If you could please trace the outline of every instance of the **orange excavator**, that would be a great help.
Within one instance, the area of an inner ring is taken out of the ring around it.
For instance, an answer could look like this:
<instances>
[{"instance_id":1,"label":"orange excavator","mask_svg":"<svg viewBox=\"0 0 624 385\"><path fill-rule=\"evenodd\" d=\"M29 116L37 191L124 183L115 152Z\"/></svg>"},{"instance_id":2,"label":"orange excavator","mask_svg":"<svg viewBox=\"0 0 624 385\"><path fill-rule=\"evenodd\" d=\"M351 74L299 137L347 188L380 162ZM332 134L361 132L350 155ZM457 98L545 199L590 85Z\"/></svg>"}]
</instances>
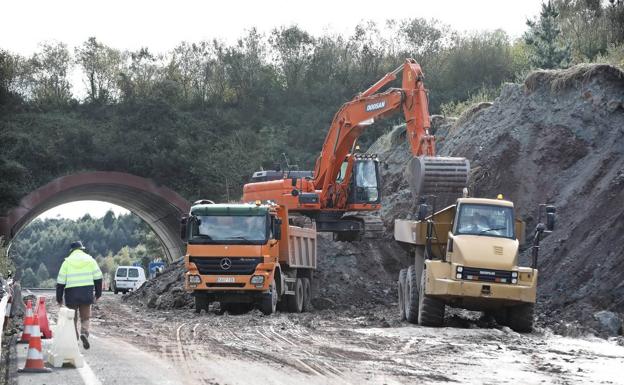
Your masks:
<instances>
[{"instance_id":1,"label":"orange excavator","mask_svg":"<svg viewBox=\"0 0 624 385\"><path fill-rule=\"evenodd\" d=\"M405 117L407 137L413 158L409 163L407 173L412 193L416 198L428 195L453 195L456 199L467 184L470 163L464 158L436 157L435 138L431 133L427 94L423 81L423 73L419 64L413 59L407 59L401 66L386 75L365 91L355 96L353 100L345 103L335 115L313 171L257 171L252 178L252 182L245 185L243 191L243 201L270 201L286 206L291 213L299 213L316 221L317 231L334 233L336 240L350 241L359 239L367 229L366 221L361 217L352 214L379 210L381 206L379 163L376 155L356 153L356 142L366 127L402 108ZM402 87L379 91L397 78L402 71Z\"/></svg>"}]
</instances>

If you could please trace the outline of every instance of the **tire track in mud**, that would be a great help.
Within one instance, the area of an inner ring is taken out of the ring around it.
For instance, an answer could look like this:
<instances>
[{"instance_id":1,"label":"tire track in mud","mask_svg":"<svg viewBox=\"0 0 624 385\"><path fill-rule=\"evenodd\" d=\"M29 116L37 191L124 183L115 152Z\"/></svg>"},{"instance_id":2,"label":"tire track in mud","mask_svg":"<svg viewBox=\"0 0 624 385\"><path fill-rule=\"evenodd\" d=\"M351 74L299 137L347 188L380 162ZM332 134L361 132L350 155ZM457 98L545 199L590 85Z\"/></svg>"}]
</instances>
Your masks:
<instances>
[{"instance_id":1,"label":"tire track in mud","mask_svg":"<svg viewBox=\"0 0 624 385\"><path fill-rule=\"evenodd\" d=\"M624 363L624 354L617 350L596 350L597 344L568 338L567 345L560 346L556 337L539 334L522 335L501 329L426 328L408 325L391 328L368 327L360 325L368 318L350 317L345 312L334 316L326 313L278 314L266 317L254 312L241 315L217 315L213 313L198 316L185 311L144 312L112 302L103 306L100 323L97 328L108 334L129 340L173 363L185 374L182 380L189 383L214 384L236 382L236 376L230 378L227 370L244 370L250 364L259 375L256 379L273 380L280 383L338 384L381 383L447 383L452 382L481 383L523 383L532 384L549 383L570 384L593 383L617 383L617 376L600 376L599 364L603 361ZM263 377L267 373L279 372L276 377ZM219 359L224 363L223 371L219 365Z\"/></svg>"}]
</instances>

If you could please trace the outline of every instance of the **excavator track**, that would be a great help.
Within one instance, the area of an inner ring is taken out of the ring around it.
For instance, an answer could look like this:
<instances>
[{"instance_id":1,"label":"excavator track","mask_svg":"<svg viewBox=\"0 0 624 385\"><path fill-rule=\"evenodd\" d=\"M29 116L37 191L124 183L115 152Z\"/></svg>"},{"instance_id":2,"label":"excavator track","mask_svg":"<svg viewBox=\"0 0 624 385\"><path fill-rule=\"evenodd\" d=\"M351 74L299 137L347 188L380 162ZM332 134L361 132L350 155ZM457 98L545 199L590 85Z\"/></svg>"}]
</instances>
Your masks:
<instances>
[{"instance_id":1,"label":"excavator track","mask_svg":"<svg viewBox=\"0 0 624 385\"><path fill-rule=\"evenodd\" d=\"M348 212L341 218L345 219L358 221L362 223L364 231L357 234L354 233L346 234L336 237L336 240L345 241L354 241L368 239L380 239L384 237L385 225L379 216L372 213L352 212Z\"/></svg>"},{"instance_id":2,"label":"excavator track","mask_svg":"<svg viewBox=\"0 0 624 385\"><path fill-rule=\"evenodd\" d=\"M457 198L462 196L463 190L468 184L470 169L470 163L466 158L454 157L437 157L421 156L412 158L409 162L405 173L414 199L419 202L420 198L425 198L428 204L435 204L436 208L442 208L454 203Z\"/></svg>"},{"instance_id":3,"label":"excavator track","mask_svg":"<svg viewBox=\"0 0 624 385\"><path fill-rule=\"evenodd\" d=\"M385 227L383 222L379 216L373 215L357 215L362 219L364 223L364 232L363 239L381 239L384 235L384 231Z\"/></svg>"}]
</instances>

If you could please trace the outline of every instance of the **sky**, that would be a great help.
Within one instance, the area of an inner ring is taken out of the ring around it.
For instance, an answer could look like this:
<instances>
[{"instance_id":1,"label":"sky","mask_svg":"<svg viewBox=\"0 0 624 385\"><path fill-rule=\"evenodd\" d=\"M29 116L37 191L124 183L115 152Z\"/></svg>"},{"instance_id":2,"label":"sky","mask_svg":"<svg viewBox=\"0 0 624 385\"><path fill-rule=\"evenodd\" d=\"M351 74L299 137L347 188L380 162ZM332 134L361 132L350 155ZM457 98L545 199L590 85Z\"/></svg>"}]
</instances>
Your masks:
<instances>
[{"instance_id":1,"label":"sky","mask_svg":"<svg viewBox=\"0 0 624 385\"><path fill-rule=\"evenodd\" d=\"M377 0L317 1L270 0L258 1L240 0L236 1L182 0L171 1L155 0L0 0L0 47L26 55L32 54L41 41L58 40L75 47L92 35L114 48L131 50L146 46L155 52L163 52L172 48L181 41L194 41L217 38L232 41L253 26L265 32L277 26L296 24L315 34L327 31L349 34L361 20L373 20L381 23L387 19L416 18L435 18L459 31L492 30L500 28L506 31L512 36L519 37L526 28L525 19L534 17L540 9L541 0L434 0L391 3Z\"/></svg>"},{"instance_id":2,"label":"sky","mask_svg":"<svg viewBox=\"0 0 624 385\"><path fill-rule=\"evenodd\" d=\"M134 50L145 46L155 53L167 52L182 41L193 41L217 39L232 42L254 26L261 32L270 32L274 27L296 24L312 34L332 33L351 34L355 26L363 20L371 20L381 24L388 19L417 18L436 19L459 32L502 29L512 37L520 37L526 28L526 19L537 16L542 0L418 0L394 3L376 0L317 1L275 0L240 0L236 1L182 0L171 1L153 0L0 0L0 48L27 56L37 51L39 43L46 41L62 41L72 49L92 36L112 47L123 50ZM84 201L63 205L44 213L43 217L61 217L78 218L87 213L100 218L110 207L117 213L127 212L120 207L109 203ZM80 90L74 90L74 94L80 94Z\"/></svg>"},{"instance_id":3,"label":"sky","mask_svg":"<svg viewBox=\"0 0 624 385\"><path fill-rule=\"evenodd\" d=\"M94 201L77 201L57 206L41 214L38 218L42 219L53 218L67 218L75 220L81 218L87 213L93 217L99 218L104 216L108 210L112 210L117 215L130 213L129 211L121 207L108 202Z\"/></svg>"}]
</instances>

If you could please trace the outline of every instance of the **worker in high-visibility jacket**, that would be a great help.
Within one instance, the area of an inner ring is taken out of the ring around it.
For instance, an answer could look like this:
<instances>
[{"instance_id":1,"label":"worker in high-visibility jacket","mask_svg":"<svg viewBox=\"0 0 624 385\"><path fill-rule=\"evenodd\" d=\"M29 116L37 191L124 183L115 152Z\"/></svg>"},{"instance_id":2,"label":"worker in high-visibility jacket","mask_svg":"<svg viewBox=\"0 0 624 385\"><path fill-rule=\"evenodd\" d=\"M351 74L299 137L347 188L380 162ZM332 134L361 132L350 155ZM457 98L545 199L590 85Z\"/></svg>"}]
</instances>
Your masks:
<instances>
[{"instance_id":1,"label":"worker in high-visibility jacket","mask_svg":"<svg viewBox=\"0 0 624 385\"><path fill-rule=\"evenodd\" d=\"M63 303L63 296L67 307L75 310L75 314L74 318L77 338L81 340L85 349L89 349L89 321L91 314L91 306L102 294L102 273L97 263L94 258L85 252L85 248L80 240L70 244L70 252L62 264L57 279L56 298L60 307ZM79 315L81 323L80 332L79 334L77 325Z\"/></svg>"}]
</instances>

